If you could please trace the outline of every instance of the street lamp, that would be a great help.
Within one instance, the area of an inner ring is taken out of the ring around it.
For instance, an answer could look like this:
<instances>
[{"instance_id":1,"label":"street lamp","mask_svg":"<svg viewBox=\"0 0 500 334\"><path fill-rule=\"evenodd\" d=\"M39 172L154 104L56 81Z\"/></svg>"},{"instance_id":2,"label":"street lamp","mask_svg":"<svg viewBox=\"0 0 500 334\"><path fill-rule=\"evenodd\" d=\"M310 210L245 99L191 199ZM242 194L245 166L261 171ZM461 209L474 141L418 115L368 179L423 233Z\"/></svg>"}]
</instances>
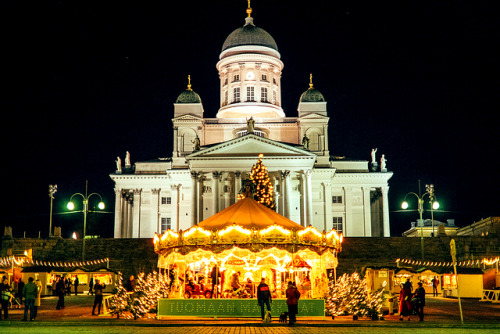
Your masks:
<instances>
[{"instance_id":1,"label":"street lamp","mask_svg":"<svg viewBox=\"0 0 500 334\"><path fill-rule=\"evenodd\" d=\"M52 237L52 219L53 205L54 195L57 191L57 185L49 185L49 196L51 200L50 201L50 208L49 227L49 238Z\"/></svg>"},{"instance_id":2,"label":"street lamp","mask_svg":"<svg viewBox=\"0 0 500 334\"><path fill-rule=\"evenodd\" d=\"M424 199L425 195L428 195L429 201L431 205L431 210L432 232L434 237L434 226L433 211L438 209L439 205L434 194L434 184L426 185L426 193L420 196L420 179L419 181L419 194L412 192L407 193L402 204L402 209L408 209L409 205L406 199L408 195L415 195L418 200L418 210L420 218L421 226L421 256L424 261L424 248L423 227L424 223L423 218L423 209Z\"/></svg>"},{"instance_id":3,"label":"street lamp","mask_svg":"<svg viewBox=\"0 0 500 334\"><path fill-rule=\"evenodd\" d=\"M88 186L88 181L86 181L85 195L80 193L76 193L71 196L70 200L67 205L67 208L72 211L76 208L72 200L74 196L81 196L83 200L83 210L75 212L83 212L84 216L84 222L82 242L83 242L82 247L82 261L86 260L85 259L85 246L86 226L87 216L88 212L96 212L94 211L89 211L88 205L89 201L89 198L95 195L99 197L101 201L99 202L98 207L102 211L105 207L101 195L97 193L92 193L89 195L87 194Z\"/></svg>"}]
</instances>

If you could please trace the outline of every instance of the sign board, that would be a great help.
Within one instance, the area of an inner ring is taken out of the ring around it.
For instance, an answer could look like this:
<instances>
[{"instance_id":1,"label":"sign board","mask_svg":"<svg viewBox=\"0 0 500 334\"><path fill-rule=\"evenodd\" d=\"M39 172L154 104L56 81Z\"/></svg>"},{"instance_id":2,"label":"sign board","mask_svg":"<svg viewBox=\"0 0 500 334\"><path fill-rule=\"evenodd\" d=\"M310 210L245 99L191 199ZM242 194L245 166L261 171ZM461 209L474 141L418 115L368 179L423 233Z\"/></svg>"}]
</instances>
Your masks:
<instances>
[{"instance_id":1,"label":"sign board","mask_svg":"<svg viewBox=\"0 0 500 334\"><path fill-rule=\"evenodd\" d=\"M185 316L216 317L261 317L261 310L256 299L159 299L158 304L158 318L165 316ZM325 301L322 299L300 299L298 306L298 316L319 316L324 317L325 313ZM271 312L273 317L279 317L282 312L287 312L286 299L274 299L271 305Z\"/></svg>"}]
</instances>

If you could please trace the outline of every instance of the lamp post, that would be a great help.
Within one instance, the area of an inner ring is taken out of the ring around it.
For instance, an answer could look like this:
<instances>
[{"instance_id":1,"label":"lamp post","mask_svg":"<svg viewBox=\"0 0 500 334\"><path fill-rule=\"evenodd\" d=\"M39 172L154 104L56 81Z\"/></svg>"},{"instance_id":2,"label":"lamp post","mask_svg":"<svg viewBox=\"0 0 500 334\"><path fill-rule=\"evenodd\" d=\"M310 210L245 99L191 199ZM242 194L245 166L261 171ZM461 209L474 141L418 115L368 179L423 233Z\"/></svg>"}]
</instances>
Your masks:
<instances>
[{"instance_id":1,"label":"lamp post","mask_svg":"<svg viewBox=\"0 0 500 334\"><path fill-rule=\"evenodd\" d=\"M54 195L57 191L57 185L49 185L49 190L50 204L50 208L49 227L49 238L52 237L52 219L53 205Z\"/></svg>"},{"instance_id":2,"label":"lamp post","mask_svg":"<svg viewBox=\"0 0 500 334\"><path fill-rule=\"evenodd\" d=\"M74 210L75 206L73 202L72 201L74 196L81 196L83 200L83 210L75 212L83 212L84 216L83 238L82 243L83 241L82 248L82 261L86 260L85 259L85 246L86 226L87 216L88 212L92 212L94 211L89 211L88 205L90 197L94 195L98 196L101 200L98 205L99 210L103 210L105 207L103 200L102 202L102 197L100 194L96 193L92 193L88 196L88 181L86 181L85 195L84 195L80 193L76 193L71 196L70 200L67 205L68 210Z\"/></svg>"},{"instance_id":3,"label":"lamp post","mask_svg":"<svg viewBox=\"0 0 500 334\"><path fill-rule=\"evenodd\" d=\"M428 195L429 200L431 204L431 218L432 222L433 234L434 236L434 229L433 210L438 209L440 204L435 200L436 198L434 194L434 184L426 185L426 192L422 195L420 195L420 179L419 181L419 194L412 192L407 193L402 204L402 209L408 209L409 205L406 199L408 195L413 195L417 197L418 203L418 209L421 225L421 256L424 261L424 245L423 228L424 224L423 217L423 209L424 199L425 195Z\"/></svg>"}]
</instances>

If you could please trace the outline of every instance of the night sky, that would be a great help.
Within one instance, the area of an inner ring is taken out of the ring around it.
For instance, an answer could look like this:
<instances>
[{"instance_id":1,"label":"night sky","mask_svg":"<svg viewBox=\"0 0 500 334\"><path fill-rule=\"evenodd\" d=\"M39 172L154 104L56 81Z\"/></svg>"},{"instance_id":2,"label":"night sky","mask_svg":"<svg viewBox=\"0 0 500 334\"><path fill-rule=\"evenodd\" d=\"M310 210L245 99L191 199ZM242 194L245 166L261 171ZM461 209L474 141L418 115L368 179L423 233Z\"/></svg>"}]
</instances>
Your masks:
<instances>
[{"instance_id":1,"label":"night sky","mask_svg":"<svg viewBox=\"0 0 500 334\"><path fill-rule=\"evenodd\" d=\"M113 229L114 193L109 174L115 170L115 158L130 150L132 162L171 156L173 104L176 98L187 86L187 74L191 74L193 89L201 96L206 117L214 117L219 107L219 78L215 67L225 38L244 23L246 0L205 1L95 1L5 1L2 6L3 109L2 154L4 180L1 226L13 226L15 236L49 235L49 184L58 184L54 204L54 226L62 226L64 238L83 228L82 214L65 214L65 205L71 194L85 191L85 180L89 180L89 191L103 195L109 213L90 214L86 233L111 238ZM326 97L329 116L330 154L368 161L372 147L386 155L388 169L394 172L390 185L391 235L400 236L419 215L416 211L400 212L400 204L406 192L418 192L418 181L434 184L441 209L434 217L439 220L454 219L460 227L492 215L500 215L500 202L498 121L499 101L498 8L490 1L332 1L312 0L305 2L254 0L252 5L255 24L270 33L276 41L284 63L282 82L282 102L286 115L294 118L301 93L308 88L309 73L313 73L314 86ZM416 207L416 199L411 197L409 206Z\"/></svg>"}]
</instances>

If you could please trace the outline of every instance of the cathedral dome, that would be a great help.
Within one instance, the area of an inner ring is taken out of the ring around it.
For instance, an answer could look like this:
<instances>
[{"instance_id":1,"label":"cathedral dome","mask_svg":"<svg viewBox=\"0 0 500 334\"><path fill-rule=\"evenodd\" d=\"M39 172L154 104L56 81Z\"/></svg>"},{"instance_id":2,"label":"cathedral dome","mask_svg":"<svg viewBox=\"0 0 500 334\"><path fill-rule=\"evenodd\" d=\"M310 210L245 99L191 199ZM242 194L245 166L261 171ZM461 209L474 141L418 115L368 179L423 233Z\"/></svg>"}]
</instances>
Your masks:
<instances>
[{"instance_id":1,"label":"cathedral dome","mask_svg":"<svg viewBox=\"0 0 500 334\"><path fill-rule=\"evenodd\" d=\"M199 95L195 92L193 90L189 90L189 89L181 93L177 98L176 103L201 103L201 99Z\"/></svg>"},{"instance_id":2,"label":"cathedral dome","mask_svg":"<svg viewBox=\"0 0 500 334\"><path fill-rule=\"evenodd\" d=\"M301 96L300 98L300 102L325 102L325 98L324 97L317 89L313 88L310 88L304 92Z\"/></svg>"},{"instance_id":3,"label":"cathedral dome","mask_svg":"<svg viewBox=\"0 0 500 334\"><path fill-rule=\"evenodd\" d=\"M194 103L201 103L201 99L199 95L191 89L191 79L189 74L188 76L188 82L187 89L178 96L176 102L174 103L187 103L185 104Z\"/></svg>"},{"instance_id":4,"label":"cathedral dome","mask_svg":"<svg viewBox=\"0 0 500 334\"><path fill-rule=\"evenodd\" d=\"M262 46L270 48L274 50L278 51L277 45L273 37L267 32L265 30L255 26L252 17L247 17L245 20L245 25L233 31L226 39L224 43L222 48L222 52L230 48L241 46L251 45Z\"/></svg>"}]
</instances>

